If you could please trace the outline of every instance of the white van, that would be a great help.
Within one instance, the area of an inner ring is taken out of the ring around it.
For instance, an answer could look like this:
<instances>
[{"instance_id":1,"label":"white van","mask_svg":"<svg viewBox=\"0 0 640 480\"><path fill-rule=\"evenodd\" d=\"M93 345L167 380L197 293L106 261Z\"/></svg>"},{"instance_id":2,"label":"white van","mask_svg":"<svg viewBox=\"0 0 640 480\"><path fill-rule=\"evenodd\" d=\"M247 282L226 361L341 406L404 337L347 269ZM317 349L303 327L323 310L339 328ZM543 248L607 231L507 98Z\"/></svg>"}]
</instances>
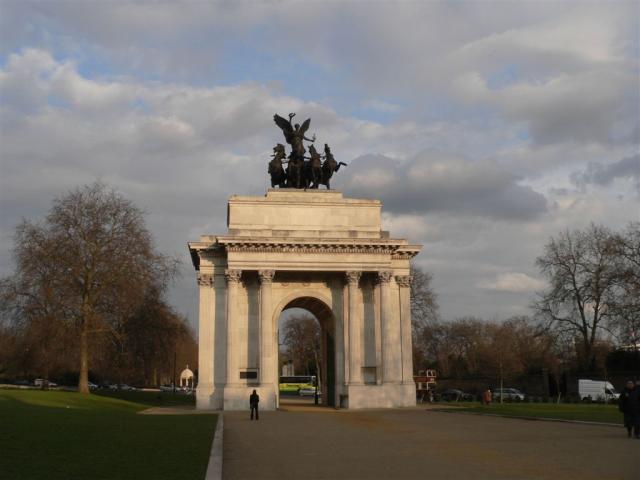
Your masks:
<instances>
[{"instance_id":1,"label":"white van","mask_svg":"<svg viewBox=\"0 0 640 480\"><path fill-rule=\"evenodd\" d=\"M579 379L579 394L581 399L587 402L591 401L596 402L607 402L619 399L619 394L610 382L586 379Z\"/></svg>"}]
</instances>

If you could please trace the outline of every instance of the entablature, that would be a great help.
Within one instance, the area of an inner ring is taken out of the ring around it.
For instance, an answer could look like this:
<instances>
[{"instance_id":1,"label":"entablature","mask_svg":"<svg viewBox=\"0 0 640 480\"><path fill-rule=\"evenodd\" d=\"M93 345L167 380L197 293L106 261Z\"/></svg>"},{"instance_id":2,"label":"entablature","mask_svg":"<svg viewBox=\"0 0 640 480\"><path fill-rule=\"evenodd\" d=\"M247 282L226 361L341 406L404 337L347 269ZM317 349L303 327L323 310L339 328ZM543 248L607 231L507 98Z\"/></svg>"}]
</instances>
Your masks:
<instances>
[{"instance_id":1,"label":"entablature","mask_svg":"<svg viewBox=\"0 0 640 480\"><path fill-rule=\"evenodd\" d=\"M392 260L409 260L419 253L421 245L409 245L405 240L385 239L334 239L330 240L280 239L267 238L259 239L250 239L231 236L206 236L208 241L194 242L188 243L195 269L199 269L200 260L205 257L212 262L218 257L227 257L230 265L237 263L253 263L257 260L254 254L268 255L267 263L275 263L290 262L299 263L304 268L309 268L309 264L319 264L317 269L325 268L328 263L334 263L326 256L341 255L335 262L344 265L345 260L344 255L371 256L378 257L374 259L360 258L353 263L374 263L381 269ZM293 255L297 258L286 258Z\"/></svg>"}]
</instances>

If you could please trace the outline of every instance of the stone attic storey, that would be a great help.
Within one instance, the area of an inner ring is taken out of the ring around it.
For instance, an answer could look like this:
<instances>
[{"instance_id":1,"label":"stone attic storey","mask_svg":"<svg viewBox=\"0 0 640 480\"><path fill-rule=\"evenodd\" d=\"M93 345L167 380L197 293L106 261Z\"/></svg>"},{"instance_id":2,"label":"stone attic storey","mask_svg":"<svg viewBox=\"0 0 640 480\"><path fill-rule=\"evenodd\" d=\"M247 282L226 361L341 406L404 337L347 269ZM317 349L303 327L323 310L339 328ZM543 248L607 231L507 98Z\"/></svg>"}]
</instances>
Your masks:
<instances>
[{"instance_id":1,"label":"stone attic storey","mask_svg":"<svg viewBox=\"0 0 640 480\"><path fill-rule=\"evenodd\" d=\"M221 235L202 235L199 241L188 243L199 286L199 376L197 390L197 408L205 409L246 410L249 393L255 388L261 397L261 408L269 411L278 407L278 320L282 311L295 307L307 309L319 319L322 333L322 401L327 405L353 409L362 408L410 406L415 404L415 386L412 375L412 350L410 304L410 259L420 251L421 245L410 245L406 240L390 238L389 233L381 230L381 201L345 198L341 192L330 190L270 189L264 197L232 196L228 202L228 233Z\"/></svg>"}]
</instances>

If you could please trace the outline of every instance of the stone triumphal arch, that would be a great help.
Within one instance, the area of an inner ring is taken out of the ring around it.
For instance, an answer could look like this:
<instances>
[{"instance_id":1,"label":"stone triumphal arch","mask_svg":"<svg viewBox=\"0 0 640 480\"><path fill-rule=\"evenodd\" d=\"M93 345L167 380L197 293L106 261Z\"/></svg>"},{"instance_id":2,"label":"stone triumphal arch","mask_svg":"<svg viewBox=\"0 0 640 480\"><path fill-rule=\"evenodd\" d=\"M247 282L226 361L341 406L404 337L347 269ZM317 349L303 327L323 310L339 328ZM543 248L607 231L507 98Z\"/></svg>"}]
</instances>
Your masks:
<instances>
[{"instance_id":1,"label":"stone triumphal arch","mask_svg":"<svg viewBox=\"0 0 640 480\"><path fill-rule=\"evenodd\" d=\"M415 387L412 375L412 352L410 302L410 259L420 251L420 245L410 245L405 239L392 239L381 227L381 201L344 198L341 192L326 190L270 189L264 197L232 196L228 203L228 232L224 235L203 235L198 242L188 243L193 263L198 273L199 297L199 370L197 392L197 408L204 409L246 410L249 393L255 388L261 396L261 408L268 410L278 407L278 320L282 311L296 307L312 311L322 326L323 371L324 404L353 408L409 406L415 404Z\"/></svg>"}]
</instances>

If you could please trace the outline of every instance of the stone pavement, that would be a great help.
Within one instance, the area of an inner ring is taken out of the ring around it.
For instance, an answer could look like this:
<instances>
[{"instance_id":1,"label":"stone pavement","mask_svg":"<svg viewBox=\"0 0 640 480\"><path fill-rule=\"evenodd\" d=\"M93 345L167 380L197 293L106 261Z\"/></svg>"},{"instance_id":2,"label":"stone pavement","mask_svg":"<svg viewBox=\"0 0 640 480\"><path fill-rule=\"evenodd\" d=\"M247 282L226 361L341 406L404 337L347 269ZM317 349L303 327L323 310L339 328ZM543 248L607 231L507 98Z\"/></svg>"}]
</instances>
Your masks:
<instances>
[{"instance_id":1,"label":"stone pavement","mask_svg":"<svg viewBox=\"0 0 640 480\"><path fill-rule=\"evenodd\" d=\"M260 422L249 421L249 412L225 412L223 478L227 480L244 479L387 479L542 479L565 480L640 479L640 440L628 439L623 428L618 427L522 420L430 411L426 408L358 411L340 411L310 406L284 406L285 411L261 412Z\"/></svg>"}]
</instances>

